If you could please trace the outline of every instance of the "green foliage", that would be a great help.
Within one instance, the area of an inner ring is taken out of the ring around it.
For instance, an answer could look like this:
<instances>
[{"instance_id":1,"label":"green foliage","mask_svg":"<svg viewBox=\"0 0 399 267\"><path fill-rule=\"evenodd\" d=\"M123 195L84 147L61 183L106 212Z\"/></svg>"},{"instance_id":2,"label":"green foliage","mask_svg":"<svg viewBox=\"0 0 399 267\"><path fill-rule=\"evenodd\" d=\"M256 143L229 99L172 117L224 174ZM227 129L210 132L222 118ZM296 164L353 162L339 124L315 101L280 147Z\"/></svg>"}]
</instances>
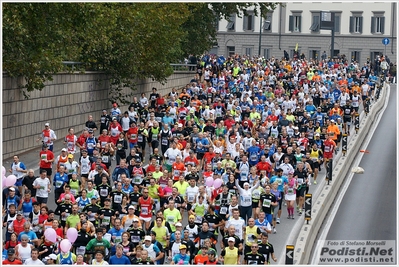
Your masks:
<instances>
[{"instance_id":1,"label":"green foliage","mask_svg":"<svg viewBox=\"0 0 399 267\"><path fill-rule=\"evenodd\" d=\"M45 86L45 82L51 80L53 75L68 68L62 64L62 61L82 62L82 69L105 71L111 79L110 101L127 102L124 88L135 88L133 80L150 78L163 84L173 72L170 64L175 62L190 54L199 55L213 46L216 40L215 22L222 18L228 18L230 14L244 11L254 5L261 7L261 15L265 16L267 11L275 8L277 3L174 3L125 3L111 2L107 3L78 2L74 3L3 3L3 70L13 77L24 77L25 83L21 85L27 98L32 90L42 90Z\"/></svg>"}]
</instances>

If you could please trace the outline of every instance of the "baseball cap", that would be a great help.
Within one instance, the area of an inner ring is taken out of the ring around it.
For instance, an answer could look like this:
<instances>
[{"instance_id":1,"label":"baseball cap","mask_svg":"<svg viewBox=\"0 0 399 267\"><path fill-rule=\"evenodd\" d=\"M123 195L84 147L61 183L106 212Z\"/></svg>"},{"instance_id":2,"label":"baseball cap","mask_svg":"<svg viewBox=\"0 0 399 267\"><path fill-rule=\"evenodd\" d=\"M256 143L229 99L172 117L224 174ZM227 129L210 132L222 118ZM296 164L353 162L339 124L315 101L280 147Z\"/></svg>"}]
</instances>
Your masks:
<instances>
[{"instance_id":1,"label":"baseball cap","mask_svg":"<svg viewBox=\"0 0 399 267\"><path fill-rule=\"evenodd\" d=\"M99 198L95 195L94 195L90 198L92 199L96 199Z\"/></svg>"},{"instance_id":2,"label":"baseball cap","mask_svg":"<svg viewBox=\"0 0 399 267\"><path fill-rule=\"evenodd\" d=\"M214 250L210 250L206 253L209 255L217 256L216 255L216 254Z\"/></svg>"},{"instance_id":3,"label":"baseball cap","mask_svg":"<svg viewBox=\"0 0 399 267\"><path fill-rule=\"evenodd\" d=\"M320 133L316 133L315 136L320 136Z\"/></svg>"},{"instance_id":4,"label":"baseball cap","mask_svg":"<svg viewBox=\"0 0 399 267\"><path fill-rule=\"evenodd\" d=\"M194 215L190 215L189 218L189 219L193 218L191 219L195 219L195 216Z\"/></svg>"},{"instance_id":5,"label":"baseball cap","mask_svg":"<svg viewBox=\"0 0 399 267\"><path fill-rule=\"evenodd\" d=\"M335 123L335 121L334 120L330 120L331 123Z\"/></svg>"},{"instance_id":6,"label":"baseball cap","mask_svg":"<svg viewBox=\"0 0 399 267\"><path fill-rule=\"evenodd\" d=\"M102 112L107 112L107 110L103 109Z\"/></svg>"},{"instance_id":7,"label":"baseball cap","mask_svg":"<svg viewBox=\"0 0 399 267\"><path fill-rule=\"evenodd\" d=\"M15 191L15 188L13 187L11 187L7 190L12 191L16 192Z\"/></svg>"},{"instance_id":8,"label":"baseball cap","mask_svg":"<svg viewBox=\"0 0 399 267\"><path fill-rule=\"evenodd\" d=\"M130 209L134 209L136 208L132 205L131 205L127 208Z\"/></svg>"},{"instance_id":9,"label":"baseball cap","mask_svg":"<svg viewBox=\"0 0 399 267\"><path fill-rule=\"evenodd\" d=\"M49 125L48 121L46 124L45 122L45 126L49 126Z\"/></svg>"},{"instance_id":10,"label":"baseball cap","mask_svg":"<svg viewBox=\"0 0 399 267\"><path fill-rule=\"evenodd\" d=\"M117 103L113 103L113 107L117 107Z\"/></svg>"},{"instance_id":11,"label":"baseball cap","mask_svg":"<svg viewBox=\"0 0 399 267\"><path fill-rule=\"evenodd\" d=\"M247 181L246 183L245 181L244 186L248 185L249 187L249 183Z\"/></svg>"},{"instance_id":12,"label":"baseball cap","mask_svg":"<svg viewBox=\"0 0 399 267\"><path fill-rule=\"evenodd\" d=\"M183 225L182 224L179 222L174 225L177 227L181 226L180 227Z\"/></svg>"},{"instance_id":13,"label":"baseball cap","mask_svg":"<svg viewBox=\"0 0 399 267\"><path fill-rule=\"evenodd\" d=\"M8 256L9 255L11 255L15 254L15 250L13 248L9 248L7 251Z\"/></svg>"},{"instance_id":14,"label":"baseball cap","mask_svg":"<svg viewBox=\"0 0 399 267\"><path fill-rule=\"evenodd\" d=\"M70 159L74 158L73 154L69 154L68 157L68 158L72 158Z\"/></svg>"},{"instance_id":15,"label":"baseball cap","mask_svg":"<svg viewBox=\"0 0 399 267\"><path fill-rule=\"evenodd\" d=\"M93 130L91 129L88 130L89 133L93 133Z\"/></svg>"},{"instance_id":16,"label":"baseball cap","mask_svg":"<svg viewBox=\"0 0 399 267\"><path fill-rule=\"evenodd\" d=\"M56 260L57 258L58 257L54 254L51 254L47 257L50 259Z\"/></svg>"},{"instance_id":17,"label":"baseball cap","mask_svg":"<svg viewBox=\"0 0 399 267\"><path fill-rule=\"evenodd\" d=\"M179 122L178 127L182 127L184 126L180 123Z\"/></svg>"},{"instance_id":18,"label":"baseball cap","mask_svg":"<svg viewBox=\"0 0 399 267\"><path fill-rule=\"evenodd\" d=\"M186 245L183 244L179 246L179 250L183 249L187 249Z\"/></svg>"},{"instance_id":19,"label":"baseball cap","mask_svg":"<svg viewBox=\"0 0 399 267\"><path fill-rule=\"evenodd\" d=\"M228 240L228 242L235 242L236 241L234 237L229 237Z\"/></svg>"},{"instance_id":20,"label":"baseball cap","mask_svg":"<svg viewBox=\"0 0 399 267\"><path fill-rule=\"evenodd\" d=\"M61 150L62 152L66 152L68 150L66 148L62 148Z\"/></svg>"},{"instance_id":21,"label":"baseball cap","mask_svg":"<svg viewBox=\"0 0 399 267\"><path fill-rule=\"evenodd\" d=\"M21 211L19 211L18 210L17 215L23 215L23 212Z\"/></svg>"},{"instance_id":22,"label":"baseball cap","mask_svg":"<svg viewBox=\"0 0 399 267\"><path fill-rule=\"evenodd\" d=\"M139 222L140 221L136 218L132 218L134 219L131 221L135 222Z\"/></svg>"},{"instance_id":23,"label":"baseball cap","mask_svg":"<svg viewBox=\"0 0 399 267\"><path fill-rule=\"evenodd\" d=\"M152 241L152 240L151 236L145 236L144 241Z\"/></svg>"}]
</instances>

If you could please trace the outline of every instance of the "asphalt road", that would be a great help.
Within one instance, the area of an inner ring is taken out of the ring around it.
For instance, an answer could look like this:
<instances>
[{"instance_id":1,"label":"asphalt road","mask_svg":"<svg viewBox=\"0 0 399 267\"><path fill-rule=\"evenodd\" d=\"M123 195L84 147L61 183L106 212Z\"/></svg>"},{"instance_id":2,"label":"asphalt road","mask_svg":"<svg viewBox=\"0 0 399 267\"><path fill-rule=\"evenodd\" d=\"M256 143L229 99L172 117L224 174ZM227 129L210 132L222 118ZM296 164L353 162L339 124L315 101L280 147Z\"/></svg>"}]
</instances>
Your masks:
<instances>
[{"instance_id":1,"label":"asphalt road","mask_svg":"<svg viewBox=\"0 0 399 267\"><path fill-rule=\"evenodd\" d=\"M396 240L397 234L397 137L397 96L396 85L391 87L388 106L383 114L379 123L366 148L365 149L371 153L363 155L358 166L364 168L364 174L354 174L345 194L342 199L325 240ZM348 174L347 178L352 174Z\"/></svg>"}]
</instances>

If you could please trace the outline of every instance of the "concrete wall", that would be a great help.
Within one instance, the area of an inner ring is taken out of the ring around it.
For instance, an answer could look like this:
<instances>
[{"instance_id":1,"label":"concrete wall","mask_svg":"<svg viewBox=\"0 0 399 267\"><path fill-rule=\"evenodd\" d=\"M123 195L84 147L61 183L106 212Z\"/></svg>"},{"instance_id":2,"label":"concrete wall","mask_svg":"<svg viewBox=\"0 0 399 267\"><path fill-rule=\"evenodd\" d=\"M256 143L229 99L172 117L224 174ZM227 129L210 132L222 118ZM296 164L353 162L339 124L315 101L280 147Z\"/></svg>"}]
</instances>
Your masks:
<instances>
[{"instance_id":1,"label":"concrete wall","mask_svg":"<svg viewBox=\"0 0 399 267\"><path fill-rule=\"evenodd\" d=\"M30 93L30 99L25 99L22 92L19 88L19 84L23 83L23 78L11 78L3 74L2 88L3 106L3 141L2 154L4 159L20 153L39 147L42 143L37 143L36 140L43 129L46 122L50 122L50 126L55 132L58 139L64 138L69 127L73 127L77 136L83 129L89 113L93 115L95 120L98 121L101 115L102 109L111 109L111 104L108 99L109 89L109 82L107 78L103 73L93 72L82 73L73 74L69 73L53 75L53 81L47 82L45 88L41 91L35 91ZM186 85L194 75L194 72L175 72L168 80L165 85L149 80L136 80L137 88L134 95L139 97L141 93L145 93L148 97L152 87L156 87L161 95L166 95L174 87L180 88ZM127 109L128 105L119 107L123 113ZM124 89L127 92L131 89Z\"/></svg>"}]
</instances>

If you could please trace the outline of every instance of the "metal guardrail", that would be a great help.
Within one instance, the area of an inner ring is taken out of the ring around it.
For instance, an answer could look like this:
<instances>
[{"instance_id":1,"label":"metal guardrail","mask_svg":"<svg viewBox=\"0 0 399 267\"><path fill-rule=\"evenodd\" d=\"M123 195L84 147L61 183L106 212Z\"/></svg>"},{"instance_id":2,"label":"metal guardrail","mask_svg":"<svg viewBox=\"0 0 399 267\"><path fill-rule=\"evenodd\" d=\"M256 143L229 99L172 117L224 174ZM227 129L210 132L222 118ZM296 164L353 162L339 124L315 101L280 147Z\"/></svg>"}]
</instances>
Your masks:
<instances>
[{"instance_id":1,"label":"metal guardrail","mask_svg":"<svg viewBox=\"0 0 399 267\"><path fill-rule=\"evenodd\" d=\"M195 72L196 70L196 64L174 64L176 63L170 65L173 69L173 71L191 71ZM66 66L70 67L74 70L76 66L80 66L85 64L83 62L67 61L62 61L62 64Z\"/></svg>"},{"instance_id":2,"label":"metal guardrail","mask_svg":"<svg viewBox=\"0 0 399 267\"><path fill-rule=\"evenodd\" d=\"M191 71L195 72L196 70L196 66L198 65L194 64L170 64L170 65L173 69L175 71Z\"/></svg>"}]
</instances>

